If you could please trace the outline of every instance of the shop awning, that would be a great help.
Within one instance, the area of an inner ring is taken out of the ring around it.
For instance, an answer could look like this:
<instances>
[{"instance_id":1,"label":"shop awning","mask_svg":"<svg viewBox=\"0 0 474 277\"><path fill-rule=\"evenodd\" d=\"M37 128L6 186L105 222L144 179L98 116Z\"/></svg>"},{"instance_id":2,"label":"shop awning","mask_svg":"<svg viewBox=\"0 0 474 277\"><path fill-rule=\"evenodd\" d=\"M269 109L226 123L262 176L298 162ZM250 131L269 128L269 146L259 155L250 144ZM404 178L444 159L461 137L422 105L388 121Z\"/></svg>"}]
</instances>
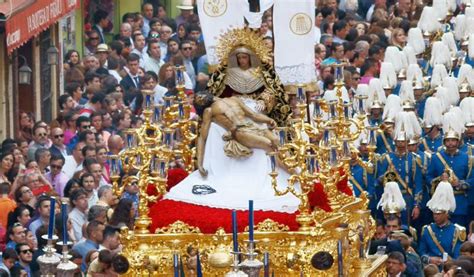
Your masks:
<instances>
[{"instance_id":1,"label":"shop awning","mask_svg":"<svg viewBox=\"0 0 474 277\"><path fill-rule=\"evenodd\" d=\"M11 54L13 50L17 48L26 42L31 38L43 31L73 10L77 7L79 0L38 0L34 1L30 0L15 0L0 4L0 12L6 15L7 20L5 25L6 33L6 41L8 54ZM13 2L11 6L8 2Z\"/></svg>"}]
</instances>

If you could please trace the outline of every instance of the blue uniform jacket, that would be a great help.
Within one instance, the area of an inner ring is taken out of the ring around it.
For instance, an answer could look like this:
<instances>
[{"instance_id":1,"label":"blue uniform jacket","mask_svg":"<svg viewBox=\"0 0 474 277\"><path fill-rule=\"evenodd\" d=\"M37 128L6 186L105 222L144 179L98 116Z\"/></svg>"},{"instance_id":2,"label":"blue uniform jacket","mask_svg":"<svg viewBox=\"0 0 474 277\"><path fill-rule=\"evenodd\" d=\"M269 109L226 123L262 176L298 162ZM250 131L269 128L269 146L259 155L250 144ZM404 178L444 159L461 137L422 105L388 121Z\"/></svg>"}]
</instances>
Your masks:
<instances>
[{"instance_id":1,"label":"blue uniform jacket","mask_svg":"<svg viewBox=\"0 0 474 277\"><path fill-rule=\"evenodd\" d=\"M460 252L460 247L465 238L465 229L461 227L450 222L446 226L440 227L434 223L432 223L423 227L419 244L419 251L420 255L425 259L425 257L443 257L443 252L446 252L451 258L455 259L459 256ZM429 227L432 232L429 232ZM439 245L438 247L437 242Z\"/></svg>"},{"instance_id":2,"label":"blue uniform jacket","mask_svg":"<svg viewBox=\"0 0 474 277\"><path fill-rule=\"evenodd\" d=\"M427 183L431 185L434 179L441 176L446 170L445 166L438 155L440 155L451 169L459 180L460 184L458 187L454 188L453 187L456 201L456 209L453 214L456 215L466 215L468 212L468 206L467 193L474 180L473 180L471 175L472 167L472 161L466 153L459 151L453 155L448 155L443 148L438 154L433 154L430 167L429 168L427 176ZM434 187L432 187L430 192L434 192Z\"/></svg>"}]
</instances>

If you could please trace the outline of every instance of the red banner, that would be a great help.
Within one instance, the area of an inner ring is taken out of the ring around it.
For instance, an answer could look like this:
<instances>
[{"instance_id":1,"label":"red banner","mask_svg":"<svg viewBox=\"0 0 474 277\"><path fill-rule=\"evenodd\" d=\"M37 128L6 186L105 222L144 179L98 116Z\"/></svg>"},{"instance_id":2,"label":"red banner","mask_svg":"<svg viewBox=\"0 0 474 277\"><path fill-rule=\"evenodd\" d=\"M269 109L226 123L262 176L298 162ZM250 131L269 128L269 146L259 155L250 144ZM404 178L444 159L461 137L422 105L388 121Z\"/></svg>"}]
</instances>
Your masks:
<instances>
[{"instance_id":1,"label":"red banner","mask_svg":"<svg viewBox=\"0 0 474 277\"><path fill-rule=\"evenodd\" d=\"M6 25L7 50L9 55L14 50L26 42L32 37L47 29L50 25L55 23L64 16L75 9L78 4L78 0L37 0L32 4L15 13L7 20Z\"/></svg>"}]
</instances>

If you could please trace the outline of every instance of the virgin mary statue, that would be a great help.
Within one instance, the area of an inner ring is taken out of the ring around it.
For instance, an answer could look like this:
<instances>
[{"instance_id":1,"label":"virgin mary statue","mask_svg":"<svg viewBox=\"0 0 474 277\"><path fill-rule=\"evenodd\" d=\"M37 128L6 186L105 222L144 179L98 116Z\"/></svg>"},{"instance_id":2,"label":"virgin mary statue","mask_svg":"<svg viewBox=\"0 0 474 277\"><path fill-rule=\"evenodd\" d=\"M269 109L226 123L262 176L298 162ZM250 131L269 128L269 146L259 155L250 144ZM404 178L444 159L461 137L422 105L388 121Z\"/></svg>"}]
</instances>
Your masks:
<instances>
[{"instance_id":1,"label":"virgin mary statue","mask_svg":"<svg viewBox=\"0 0 474 277\"><path fill-rule=\"evenodd\" d=\"M218 51L221 55L221 62L212 75L208 84L209 89L215 96L222 97L239 96L245 104L252 108L257 112L261 112L267 115L276 121L279 126L285 126L287 118L290 112L290 108L288 104L288 98L280 81L275 72L271 62L271 54L259 35L249 30L244 29L242 30L235 30L223 36L218 47ZM228 39L229 36L234 39Z\"/></svg>"}]
</instances>

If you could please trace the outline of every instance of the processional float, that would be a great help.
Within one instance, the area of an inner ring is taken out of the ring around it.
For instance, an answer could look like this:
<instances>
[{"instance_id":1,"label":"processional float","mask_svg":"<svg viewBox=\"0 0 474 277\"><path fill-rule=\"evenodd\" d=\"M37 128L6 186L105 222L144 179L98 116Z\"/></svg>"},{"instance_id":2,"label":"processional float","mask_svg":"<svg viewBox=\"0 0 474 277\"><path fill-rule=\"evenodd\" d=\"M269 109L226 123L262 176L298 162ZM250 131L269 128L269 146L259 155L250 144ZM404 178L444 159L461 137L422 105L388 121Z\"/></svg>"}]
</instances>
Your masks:
<instances>
[{"instance_id":1,"label":"processional float","mask_svg":"<svg viewBox=\"0 0 474 277\"><path fill-rule=\"evenodd\" d=\"M357 198L341 191L340 185L347 184L347 177L351 174L349 162L356 151L353 143L363 131L369 136L370 161L359 161L370 170L373 166L377 127L364 124L366 118L364 96L357 96L355 104L343 100L343 64L334 65L336 74L336 98L331 101L308 97L304 86L297 86L296 100L296 108L299 112L288 124L275 130L281 141L277 151L267 154L272 166L272 172L265 172L261 174L270 174L275 195L293 194L301 201L296 217L300 229L291 232L289 227L269 218L253 226L252 218L249 231L238 233L226 233L222 227L213 234L203 234L198 227L179 220L150 234L149 203L155 202L166 193L167 172L171 161L180 160L188 173L194 170L195 143L198 127L197 122L190 119L191 108L186 99L184 87L183 67L176 67L176 96L164 97L164 104L154 104L152 91L142 90L144 100L143 113L144 123L140 128L126 130L126 147L120 154L109 156L110 170L114 193L120 196L127 184L137 182L139 189L138 215L134 230L123 228L121 234L123 253L129 260L131 267L127 275L134 276L183 276L195 276L201 273L205 276L259 276L259 274L281 276L383 276L385 256L371 257L366 255L369 241L374 233L375 227L368 208L368 199L366 193ZM221 45L228 48L226 53L245 43L247 47L256 53L262 50L262 39L250 29L233 30L229 37L224 36ZM316 184L321 185L329 203L329 211L312 207L309 202L309 196ZM275 167L279 159L292 173L284 190L278 190ZM158 194L149 195L150 185ZM310 115L306 112L309 104L314 112ZM120 177L120 167L125 174ZM229 210L229 222L233 220Z\"/></svg>"}]
</instances>

